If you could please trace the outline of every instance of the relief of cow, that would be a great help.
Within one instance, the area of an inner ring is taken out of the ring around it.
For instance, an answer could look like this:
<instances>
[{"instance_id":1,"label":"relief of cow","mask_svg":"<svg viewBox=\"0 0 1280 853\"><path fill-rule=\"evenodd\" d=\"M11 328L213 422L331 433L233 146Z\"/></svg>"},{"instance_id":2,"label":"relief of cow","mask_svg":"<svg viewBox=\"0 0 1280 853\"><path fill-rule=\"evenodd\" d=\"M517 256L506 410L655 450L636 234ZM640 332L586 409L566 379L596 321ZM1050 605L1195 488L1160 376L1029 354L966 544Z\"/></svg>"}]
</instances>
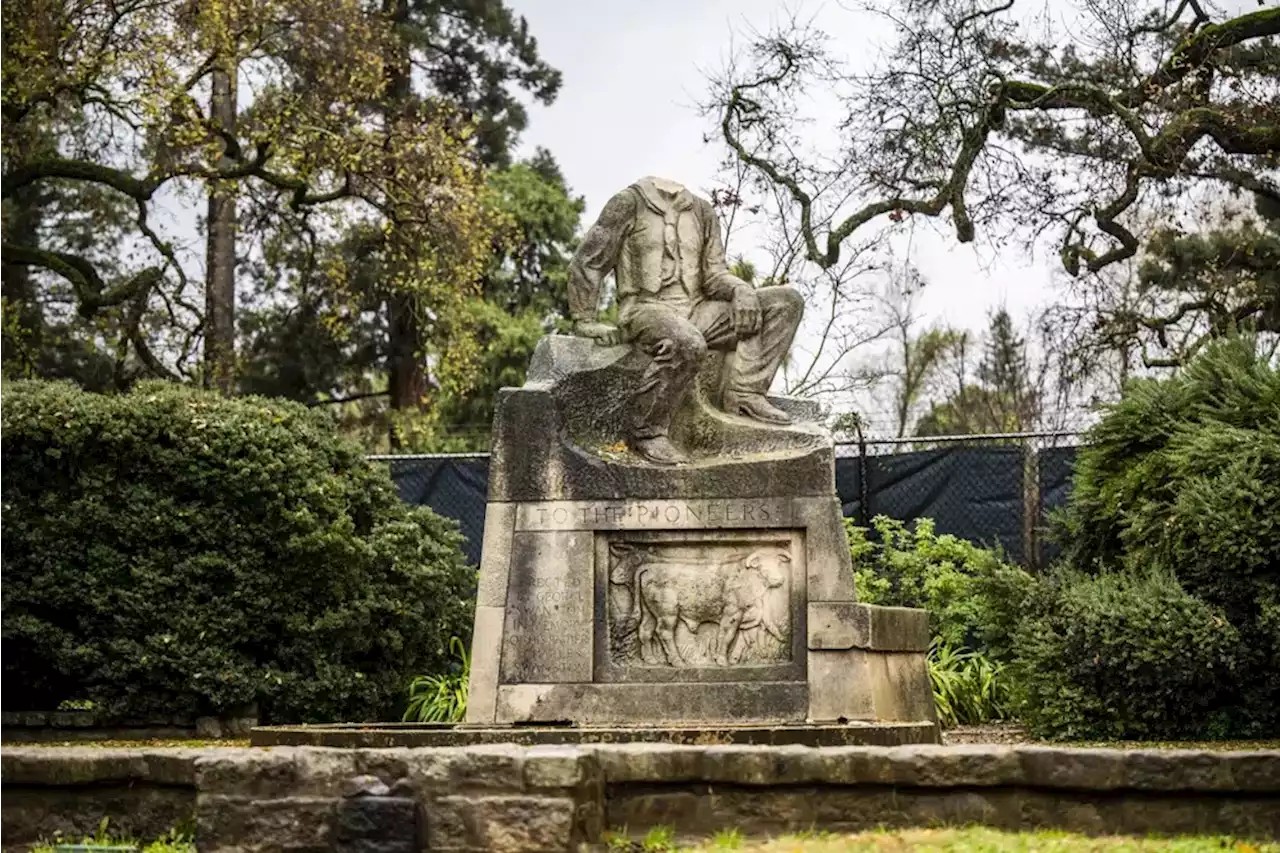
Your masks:
<instances>
[{"instance_id":1,"label":"relief of cow","mask_svg":"<svg viewBox=\"0 0 1280 853\"><path fill-rule=\"evenodd\" d=\"M719 666L728 666L733 645L741 631L759 626L781 643L787 641L783 632L773 620L765 601L769 592L783 586L790 571L791 558L786 552L775 548L764 548L749 554L720 562L698 562L661 559L646 551L622 549L620 562L611 573L611 580L621 584L631 579L632 610L628 623L638 624L641 656L646 663L656 662L655 641L669 666L688 665L676 645L675 632L681 622L694 634L704 622L717 625L714 661Z\"/></svg>"}]
</instances>

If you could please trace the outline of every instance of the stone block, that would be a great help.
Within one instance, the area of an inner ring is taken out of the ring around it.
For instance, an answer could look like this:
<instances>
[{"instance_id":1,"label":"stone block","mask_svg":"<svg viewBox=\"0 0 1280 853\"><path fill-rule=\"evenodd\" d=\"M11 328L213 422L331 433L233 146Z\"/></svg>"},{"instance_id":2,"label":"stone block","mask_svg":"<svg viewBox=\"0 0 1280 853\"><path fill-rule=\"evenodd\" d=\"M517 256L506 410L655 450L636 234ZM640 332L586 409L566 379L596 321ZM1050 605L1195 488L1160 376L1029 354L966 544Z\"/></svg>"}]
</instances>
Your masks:
<instances>
[{"instance_id":1,"label":"stone block","mask_svg":"<svg viewBox=\"0 0 1280 853\"><path fill-rule=\"evenodd\" d=\"M731 683L710 685L696 683L632 684L529 684L500 686L498 692L497 723L557 723L572 720L587 724L650 724L690 722L708 723L750 720L758 722L801 722L808 711L808 685L802 682L767 682Z\"/></svg>"},{"instance_id":2,"label":"stone block","mask_svg":"<svg viewBox=\"0 0 1280 853\"><path fill-rule=\"evenodd\" d=\"M871 605L861 605L870 611L871 638L867 649L876 651L897 652L925 652L929 649L930 637L927 611L920 609Z\"/></svg>"},{"instance_id":3,"label":"stone block","mask_svg":"<svg viewBox=\"0 0 1280 853\"><path fill-rule=\"evenodd\" d=\"M503 642L503 629L505 618L505 607L477 605L471 647L471 665L466 714L466 721L471 724L492 724L495 720L497 691L499 680L499 671Z\"/></svg>"},{"instance_id":4,"label":"stone block","mask_svg":"<svg viewBox=\"0 0 1280 853\"><path fill-rule=\"evenodd\" d=\"M1109 749L1077 749L1065 750L1053 747L1019 746L1017 752L1026 784L1036 787L1087 790L1113 790L1127 785L1124 753Z\"/></svg>"},{"instance_id":5,"label":"stone block","mask_svg":"<svg viewBox=\"0 0 1280 853\"><path fill-rule=\"evenodd\" d=\"M798 497L793 501L796 526L805 529L808 578L807 596L810 602L830 601L853 602L856 598L849 545L839 502L833 488L822 496ZM831 463L834 473L834 456Z\"/></svg>"},{"instance_id":6,"label":"stone block","mask_svg":"<svg viewBox=\"0 0 1280 853\"><path fill-rule=\"evenodd\" d=\"M537 746L529 749L524 757L524 786L530 789L549 788L572 788L587 783L597 768L593 756L575 747L565 746Z\"/></svg>"},{"instance_id":7,"label":"stone block","mask_svg":"<svg viewBox=\"0 0 1280 853\"><path fill-rule=\"evenodd\" d=\"M574 800L562 797L486 796L482 797L440 797L426 806L427 840L429 850L481 849L498 853L532 853L536 851L573 851L581 839L577 837Z\"/></svg>"},{"instance_id":8,"label":"stone block","mask_svg":"<svg viewBox=\"0 0 1280 853\"><path fill-rule=\"evenodd\" d=\"M870 648L872 631L870 610L865 606L852 601L820 601L810 600L808 607L808 647L812 650L846 650L856 648Z\"/></svg>"},{"instance_id":9,"label":"stone block","mask_svg":"<svg viewBox=\"0 0 1280 853\"><path fill-rule=\"evenodd\" d=\"M525 748L509 745L482 746L437 748L426 750L410 750L403 784L415 791L422 797L448 793L507 791L523 790Z\"/></svg>"},{"instance_id":10,"label":"stone block","mask_svg":"<svg viewBox=\"0 0 1280 853\"><path fill-rule=\"evenodd\" d=\"M927 611L909 608L876 606L852 602L811 601L809 605L809 648L829 650L862 649L872 651L927 651L930 643Z\"/></svg>"},{"instance_id":11,"label":"stone block","mask_svg":"<svg viewBox=\"0 0 1280 853\"><path fill-rule=\"evenodd\" d=\"M517 505L511 503L491 502L486 505L481 563L478 583L477 606L490 607L504 607L507 600L508 580Z\"/></svg>"},{"instance_id":12,"label":"stone block","mask_svg":"<svg viewBox=\"0 0 1280 853\"><path fill-rule=\"evenodd\" d=\"M418 804L413 798L361 794L344 800L337 807L331 832L331 842L334 853L416 853L418 846Z\"/></svg>"},{"instance_id":13,"label":"stone block","mask_svg":"<svg viewBox=\"0 0 1280 853\"><path fill-rule=\"evenodd\" d=\"M592 533L580 531L518 532L513 537L508 599L505 615L501 664L501 683L508 684L557 682L584 682L592 680L594 621L594 574L591 570L594 554Z\"/></svg>"},{"instance_id":14,"label":"stone block","mask_svg":"<svg viewBox=\"0 0 1280 853\"><path fill-rule=\"evenodd\" d=\"M937 721L936 713L925 652L885 652L857 651L867 657L876 720L924 721Z\"/></svg>"},{"instance_id":15,"label":"stone block","mask_svg":"<svg viewBox=\"0 0 1280 853\"><path fill-rule=\"evenodd\" d=\"M286 850L316 852L331 850L331 828L341 800L331 797L286 796L273 798L243 797L201 793L197 797L197 834L202 852L251 853Z\"/></svg>"},{"instance_id":16,"label":"stone block","mask_svg":"<svg viewBox=\"0 0 1280 853\"><path fill-rule=\"evenodd\" d=\"M828 722L875 719L876 713L873 692L872 673L867 653L855 650L841 651L811 650L808 655L809 705L807 719L813 722ZM810 604L811 619L814 605Z\"/></svg>"}]
</instances>

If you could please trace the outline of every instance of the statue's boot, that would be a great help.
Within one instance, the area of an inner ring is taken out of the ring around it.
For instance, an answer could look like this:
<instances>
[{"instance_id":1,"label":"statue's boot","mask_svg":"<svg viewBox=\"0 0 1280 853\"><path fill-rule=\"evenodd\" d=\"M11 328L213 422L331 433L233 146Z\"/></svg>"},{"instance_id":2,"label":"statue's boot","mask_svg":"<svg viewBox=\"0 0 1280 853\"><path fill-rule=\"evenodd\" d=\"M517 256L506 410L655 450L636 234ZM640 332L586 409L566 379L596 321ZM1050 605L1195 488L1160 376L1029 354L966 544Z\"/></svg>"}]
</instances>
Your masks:
<instances>
[{"instance_id":1,"label":"statue's boot","mask_svg":"<svg viewBox=\"0 0 1280 853\"><path fill-rule=\"evenodd\" d=\"M687 457L673 445L665 435L646 438L631 438L628 443L632 451L647 461L660 465L671 465L680 464L688 461Z\"/></svg>"},{"instance_id":2,"label":"statue's boot","mask_svg":"<svg viewBox=\"0 0 1280 853\"><path fill-rule=\"evenodd\" d=\"M730 391L726 390L724 394L724 410L729 413L742 415L766 423L784 425L792 423L792 418L786 413L771 404L762 394Z\"/></svg>"}]
</instances>

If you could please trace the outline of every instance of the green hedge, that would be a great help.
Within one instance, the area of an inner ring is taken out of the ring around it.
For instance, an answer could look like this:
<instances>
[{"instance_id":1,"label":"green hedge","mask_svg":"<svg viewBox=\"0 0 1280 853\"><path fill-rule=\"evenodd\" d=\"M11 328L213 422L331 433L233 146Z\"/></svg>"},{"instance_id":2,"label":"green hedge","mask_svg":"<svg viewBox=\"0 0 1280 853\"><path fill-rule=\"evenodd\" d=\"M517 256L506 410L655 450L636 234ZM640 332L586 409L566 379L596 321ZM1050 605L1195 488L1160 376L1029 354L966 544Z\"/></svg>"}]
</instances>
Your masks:
<instances>
[{"instance_id":1,"label":"green hedge","mask_svg":"<svg viewBox=\"0 0 1280 853\"><path fill-rule=\"evenodd\" d=\"M1141 739L1198 738L1214 734L1208 722L1230 705L1244 671L1240 636L1220 609L1186 592L1174 577L1162 571L1102 573L1096 577L1061 568L1044 581L1028 603L1027 611L1016 632L1011 673L1019 717L1037 734L1062 738Z\"/></svg>"},{"instance_id":2,"label":"green hedge","mask_svg":"<svg viewBox=\"0 0 1280 853\"><path fill-rule=\"evenodd\" d=\"M253 397L229 399L185 387L152 382L122 396L97 396L60 383L7 382L3 390L3 680L6 710L53 709L66 700L89 700L103 712L123 716L225 714L254 702L266 721L394 719L405 686L414 675L444 668L450 636L468 634L474 574L461 555L456 527L427 510L400 502L385 471L364 462L360 448L336 436L327 417L295 404Z\"/></svg>"},{"instance_id":3,"label":"green hedge","mask_svg":"<svg viewBox=\"0 0 1280 853\"><path fill-rule=\"evenodd\" d=\"M1045 703L1061 693L1057 714L1039 717L1038 728L1049 733L1141 737L1185 735L1232 737L1272 735L1280 728L1280 370L1246 338L1217 341L1185 368L1165 379L1131 382L1119 403L1109 407L1078 455L1070 500L1059 522L1066 562L1076 570L1063 573L1023 637L1033 646L1021 645L1030 694Z\"/></svg>"}]
</instances>

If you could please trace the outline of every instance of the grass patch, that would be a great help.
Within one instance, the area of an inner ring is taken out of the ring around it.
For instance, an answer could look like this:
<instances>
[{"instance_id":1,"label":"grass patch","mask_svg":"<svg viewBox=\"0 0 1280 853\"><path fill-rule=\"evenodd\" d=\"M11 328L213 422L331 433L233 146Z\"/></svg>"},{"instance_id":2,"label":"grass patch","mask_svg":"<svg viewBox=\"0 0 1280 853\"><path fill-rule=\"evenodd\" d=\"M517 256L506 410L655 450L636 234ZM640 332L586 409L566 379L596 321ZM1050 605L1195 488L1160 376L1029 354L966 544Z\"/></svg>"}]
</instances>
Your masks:
<instances>
[{"instance_id":1,"label":"grass patch","mask_svg":"<svg viewBox=\"0 0 1280 853\"><path fill-rule=\"evenodd\" d=\"M193 834L194 824L172 829L165 835L149 843L142 843L125 835L116 835L109 830L109 819L104 817L100 823L94 835L83 837L77 841L56 834L52 840L42 839L32 847L30 853L54 853L58 845L75 845L93 848L132 847L140 853L197 853Z\"/></svg>"},{"instance_id":2,"label":"grass patch","mask_svg":"<svg viewBox=\"0 0 1280 853\"><path fill-rule=\"evenodd\" d=\"M1160 851L1164 853L1199 853L1231 851L1235 853L1280 853L1280 844L1257 843L1219 836L1176 837L1172 838L1091 837L1056 831L1011 832L976 827L970 828L924 829L867 832L854 834L804 833L765 840L746 841L733 848L744 853L897 853L904 850L920 853L1060 853L1141 853ZM677 849L685 853L712 853L726 849L713 839L704 845Z\"/></svg>"}]
</instances>

